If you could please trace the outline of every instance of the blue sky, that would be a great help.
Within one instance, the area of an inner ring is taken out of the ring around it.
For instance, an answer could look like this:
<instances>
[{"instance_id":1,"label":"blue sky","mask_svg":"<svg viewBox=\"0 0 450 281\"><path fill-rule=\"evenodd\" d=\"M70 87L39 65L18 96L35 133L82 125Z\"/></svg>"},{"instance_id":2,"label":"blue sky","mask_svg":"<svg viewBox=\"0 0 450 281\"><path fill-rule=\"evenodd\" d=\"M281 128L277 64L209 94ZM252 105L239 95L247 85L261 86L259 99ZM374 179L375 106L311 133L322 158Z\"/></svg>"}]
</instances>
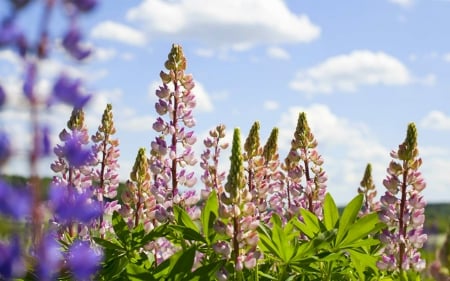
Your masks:
<instances>
[{"instance_id":1,"label":"blue sky","mask_svg":"<svg viewBox=\"0 0 450 281\"><path fill-rule=\"evenodd\" d=\"M95 94L86 112L87 125L92 135L95 131L106 103L112 103L121 147L121 179L126 181L139 146L148 148L155 135L151 128L154 118L154 89L160 84L159 75L172 43L182 44L188 60L188 72L194 75L198 105L195 114L197 125L195 129L198 138L197 155L201 153L201 141L210 129L221 123L226 124L230 140L233 127L240 127L245 138L253 122L257 120L261 122L261 138L264 142L274 126L280 129L280 157L284 159L300 112L305 110L312 130L319 142L318 151L323 155L329 179L327 188L341 205L354 196L367 163L372 163L374 170L373 176L380 193L385 192L382 183L389 160L389 152L404 140L407 124L415 121L419 132L419 148L424 163L421 170L428 185L424 193L429 202L450 202L450 100L448 96L450 89L450 42L448 35L450 1L442 0L316 1L248 0L210 1L194 0L130 0L126 1L103 1L95 12L83 18L80 23L88 45L96 48L93 57L81 65L73 63L61 54L56 39L53 59L43 62L39 89L43 94L49 91L55 75L63 70L83 79L87 90ZM29 136L27 130L28 114L23 108L19 80L21 73L20 62L11 51L0 50L0 81L8 89L9 105L0 114L0 126L16 135L13 140L17 156L6 171L27 174L23 161ZM55 135L64 127L70 113L70 108L58 106L42 118L51 123ZM32 23L38 13L32 9L20 21L32 31ZM61 34L67 23L57 16L53 24L54 35ZM48 160L42 163L41 170L49 175ZM4 4L0 4L0 11L4 11Z\"/></svg>"}]
</instances>

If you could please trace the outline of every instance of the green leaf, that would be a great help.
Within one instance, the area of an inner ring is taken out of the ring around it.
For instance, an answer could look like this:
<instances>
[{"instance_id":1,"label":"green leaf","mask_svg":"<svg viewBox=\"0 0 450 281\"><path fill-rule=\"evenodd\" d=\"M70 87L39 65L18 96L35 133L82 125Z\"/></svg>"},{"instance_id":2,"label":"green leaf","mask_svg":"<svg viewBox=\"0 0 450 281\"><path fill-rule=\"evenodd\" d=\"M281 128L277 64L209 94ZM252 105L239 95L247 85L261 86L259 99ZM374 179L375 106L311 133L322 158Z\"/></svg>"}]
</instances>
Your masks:
<instances>
[{"instance_id":1,"label":"green leaf","mask_svg":"<svg viewBox=\"0 0 450 281\"><path fill-rule=\"evenodd\" d=\"M168 259L161 263L155 270L154 278L158 279L171 280L175 280L177 276L181 275L182 276L190 273L194 262L195 256L195 252L196 250L194 246L183 251L179 251L174 254Z\"/></svg>"},{"instance_id":2,"label":"green leaf","mask_svg":"<svg viewBox=\"0 0 450 281\"><path fill-rule=\"evenodd\" d=\"M106 249L111 249L121 251L127 251L123 247L118 241L112 240L106 240L98 237L94 237L93 239L95 242L96 243Z\"/></svg>"},{"instance_id":3,"label":"green leaf","mask_svg":"<svg viewBox=\"0 0 450 281\"><path fill-rule=\"evenodd\" d=\"M145 245L152 241L156 240L156 238L163 237L167 236L168 232L167 224L163 224L163 225L158 226L142 237L141 242L142 245Z\"/></svg>"},{"instance_id":4,"label":"green leaf","mask_svg":"<svg viewBox=\"0 0 450 281\"><path fill-rule=\"evenodd\" d=\"M350 244L358 240L363 238L372 233L374 233L384 228L384 224L379 223L380 221L377 213L371 213L364 216L359 219L353 224L349 226L347 235L342 242L343 245Z\"/></svg>"},{"instance_id":5,"label":"green leaf","mask_svg":"<svg viewBox=\"0 0 450 281\"><path fill-rule=\"evenodd\" d=\"M182 235L183 239L193 241L199 241L205 243L206 243L206 241L204 237L197 231L193 229L189 228L185 226L177 225L171 225L167 226L173 231L179 232Z\"/></svg>"},{"instance_id":6,"label":"green leaf","mask_svg":"<svg viewBox=\"0 0 450 281\"><path fill-rule=\"evenodd\" d=\"M290 259L293 255L293 248L290 244L286 234L285 234L283 229L282 228L282 223L280 217L276 214L274 214L271 219L272 223L272 240L274 244L279 250L280 257L283 262L288 263Z\"/></svg>"},{"instance_id":7,"label":"green leaf","mask_svg":"<svg viewBox=\"0 0 450 281\"><path fill-rule=\"evenodd\" d=\"M151 281L156 280L153 276L154 275L149 272L149 270L143 267L136 264L129 263L126 268L128 280L133 281L138 281L147 280Z\"/></svg>"},{"instance_id":8,"label":"green leaf","mask_svg":"<svg viewBox=\"0 0 450 281\"><path fill-rule=\"evenodd\" d=\"M185 226L194 230L197 232L199 232L199 230L197 226L192 220L188 213L187 214L186 210L177 205L174 205L173 208L175 219L177 221L178 225Z\"/></svg>"},{"instance_id":9,"label":"green leaf","mask_svg":"<svg viewBox=\"0 0 450 281\"><path fill-rule=\"evenodd\" d=\"M303 222L302 222L298 220L294 220L293 222L296 227L310 239L314 237L319 231L320 233L320 224L319 220L316 215L308 210L304 209L300 209L300 213L303 219Z\"/></svg>"},{"instance_id":10,"label":"green leaf","mask_svg":"<svg viewBox=\"0 0 450 281\"><path fill-rule=\"evenodd\" d=\"M355 269L356 269L361 280L364 280L364 272L368 267L373 269L376 273L378 270L376 264L378 260L378 257L369 254L363 253L357 251L352 249L348 249L348 251L346 251L350 256L352 262L351 263Z\"/></svg>"},{"instance_id":11,"label":"green leaf","mask_svg":"<svg viewBox=\"0 0 450 281\"><path fill-rule=\"evenodd\" d=\"M338 246L342 241L347 233L350 226L354 223L361 208L361 207L363 200L363 194L359 194L346 206L339 221L339 225L337 233L336 242L336 246Z\"/></svg>"},{"instance_id":12,"label":"green leaf","mask_svg":"<svg viewBox=\"0 0 450 281\"><path fill-rule=\"evenodd\" d=\"M272 237L272 233L268 226L264 225L260 225L258 228L259 240L258 242L261 249L263 252L274 254L279 257L278 249L277 248L274 244L271 238Z\"/></svg>"},{"instance_id":13,"label":"green leaf","mask_svg":"<svg viewBox=\"0 0 450 281\"><path fill-rule=\"evenodd\" d=\"M206 202L201 214L201 220L203 231L204 236L206 240L209 245L212 244L213 240L212 240L215 234L214 228L214 223L216 219L218 216L218 211L219 205L217 195L215 190L213 190L210 194Z\"/></svg>"},{"instance_id":14,"label":"green leaf","mask_svg":"<svg viewBox=\"0 0 450 281\"><path fill-rule=\"evenodd\" d=\"M197 281L215 280L215 276L217 271L222 267L224 266L225 262L225 260L219 260L219 261L207 263L207 264L198 268L193 272L192 273L186 280Z\"/></svg>"},{"instance_id":15,"label":"green leaf","mask_svg":"<svg viewBox=\"0 0 450 281\"><path fill-rule=\"evenodd\" d=\"M328 193L327 193L324 200L323 215L323 221L325 226L327 230L330 230L334 228L339 218L339 212L337 207L332 196Z\"/></svg>"},{"instance_id":16,"label":"green leaf","mask_svg":"<svg viewBox=\"0 0 450 281\"><path fill-rule=\"evenodd\" d=\"M122 243L123 246L127 247L127 245L129 245L131 238L131 233L126 223L119 213L115 210L112 216L112 224L114 231L119 239Z\"/></svg>"},{"instance_id":17,"label":"green leaf","mask_svg":"<svg viewBox=\"0 0 450 281\"><path fill-rule=\"evenodd\" d=\"M124 271L127 266L129 262L126 256L116 256L105 264L103 265L101 274L104 278L106 280L117 280L119 276Z\"/></svg>"}]
</instances>

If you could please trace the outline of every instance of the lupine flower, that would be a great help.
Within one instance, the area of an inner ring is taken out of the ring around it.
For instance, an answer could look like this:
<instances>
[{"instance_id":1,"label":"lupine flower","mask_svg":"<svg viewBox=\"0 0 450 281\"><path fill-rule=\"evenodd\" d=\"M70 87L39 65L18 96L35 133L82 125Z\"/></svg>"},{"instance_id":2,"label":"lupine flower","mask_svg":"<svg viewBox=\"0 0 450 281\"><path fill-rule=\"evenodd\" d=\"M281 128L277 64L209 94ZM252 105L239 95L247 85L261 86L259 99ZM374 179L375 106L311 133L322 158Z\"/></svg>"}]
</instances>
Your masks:
<instances>
[{"instance_id":1,"label":"lupine flower","mask_svg":"<svg viewBox=\"0 0 450 281\"><path fill-rule=\"evenodd\" d=\"M4 165L7 161L11 155L11 146L10 141L8 135L4 132L0 131L0 167Z\"/></svg>"},{"instance_id":2,"label":"lupine flower","mask_svg":"<svg viewBox=\"0 0 450 281\"><path fill-rule=\"evenodd\" d=\"M94 9L95 8L97 4L97 0L70 0L66 2L73 4L79 11L86 12L88 12Z\"/></svg>"},{"instance_id":3,"label":"lupine flower","mask_svg":"<svg viewBox=\"0 0 450 281\"><path fill-rule=\"evenodd\" d=\"M206 200L212 190L216 190L218 197L223 191L223 182L225 179L226 172L219 172L219 162L220 154L221 150L227 149L229 145L228 143L220 144L221 139L225 138L225 125L219 125L214 129L209 131L209 137L204 140L204 144L206 148L201 157L201 161L200 166L204 171L203 175L201 176L201 180L204 184L205 189L201 189L201 195L202 199Z\"/></svg>"},{"instance_id":4,"label":"lupine flower","mask_svg":"<svg viewBox=\"0 0 450 281\"><path fill-rule=\"evenodd\" d=\"M81 81L78 79L72 79L68 77L63 73L57 80L53 88L52 98L50 98L49 104L51 104L56 100L67 104L72 106L76 109L80 109L80 108L84 107L91 97L90 95L85 95L81 90Z\"/></svg>"},{"instance_id":5,"label":"lupine flower","mask_svg":"<svg viewBox=\"0 0 450 281\"><path fill-rule=\"evenodd\" d=\"M326 184L327 178L325 173L322 168L323 160L316 150L317 142L312 133L307 121L305 113L300 113L299 116L296 129L294 134L294 138L291 143L291 149L286 158L283 168L287 173L287 198L288 204L291 214L297 213L299 208L304 208L314 213L319 217L322 217L322 205L326 192ZM305 176L305 181L302 185L302 177Z\"/></svg>"},{"instance_id":6,"label":"lupine flower","mask_svg":"<svg viewBox=\"0 0 450 281\"><path fill-rule=\"evenodd\" d=\"M40 280L54 280L60 266L63 261L63 256L61 251L61 247L57 241L57 236L55 232L50 232L45 235L41 241L36 252L37 268L37 274Z\"/></svg>"},{"instance_id":7,"label":"lupine flower","mask_svg":"<svg viewBox=\"0 0 450 281\"><path fill-rule=\"evenodd\" d=\"M23 257L21 255L21 250L19 241L19 237L14 236L9 244L0 242L0 279L5 280L13 280L13 279L21 276L25 271L25 266Z\"/></svg>"},{"instance_id":8,"label":"lupine flower","mask_svg":"<svg viewBox=\"0 0 450 281\"><path fill-rule=\"evenodd\" d=\"M422 163L422 159L418 157L417 138L416 126L412 123L408 125L407 135L404 142L399 145L398 151L394 151L390 154L394 159L390 164L387 170L388 174L387 178L382 182L388 191L380 198L381 208L380 215L380 219L387 224L388 228L384 230L380 236L380 239L384 245L384 251L381 258L377 264L380 269L386 269L390 271L402 271L411 269L415 271L422 271L425 267L425 262L420 257L419 249L427 239L427 235L423 233L424 213L425 202L420 192L426 186L419 171L418 170Z\"/></svg>"},{"instance_id":9,"label":"lupine flower","mask_svg":"<svg viewBox=\"0 0 450 281\"><path fill-rule=\"evenodd\" d=\"M6 94L2 86L0 84L0 108L3 107L4 103L5 105L6 99Z\"/></svg>"},{"instance_id":10,"label":"lupine flower","mask_svg":"<svg viewBox=\"0 0 450 281\"><path fill-rule=\"evenodd\" d=\"M94 194L101 203L104 204L104 210L106 215L110 215L115 211L120 210L120 205L116 199L119 182L118 168L119 170L118 158L120 154L118 147L120 141L112 138L116 131L113 118L112 109L112 105L108 104L105 109L102 117L102 121L95 135L91 137L92 140L95 144L93 148L96 155L99 167L94 171L93 175L94 179L98 182L98 186L95 187ZM99 222L99 226L102 233L111 228L110 222L104 221L102 216ZM110 201L105 202L104 198L113 199Z\"/></svg>"},{"instance_id":11,"label":"lupine flower","mask_svg":"<svg viewBox=\"0 0 450 281\"><path fill-rule=\"evenodd\" d=\"M0 47L1 47L9 45L13 45L17 43L17 39L19 38L20 33L16 26L12 18L7 18L2 21L0 28Z\"/></svg>"},{"instance_id":12,"label":"lupine flower","mask_svg":"<svg viewBox=\"0 0 450 281\"><path fill-rule=\"evenodd\" d=\"M78 193L76 190L66 186L58 186L54 184L50 188L49 197L51 208L54 212L57 221L63 224L74 222L88 223L102 215L102 208L98 201L92 200L92 192L88 190L82 193Z\"/></svg>"},{"instance_id":13,"label":"lupine flower","mask_svg":"<svg viewBox=\"0 0 450 281\"><path fill-rule=\"evenodd\" d=\"M371 164L367 164L363 178L360 183L360 187L358 189L358 193L364 194L364 199L362 208L360 212L359 213L360 216L370 213L379 209L379 204L373 201L376 195L377 194L375 185L373 181L371 171L372 173L372 168Z\"/></svg>"},{"instance_id":14,"label":"lupine flower","mask_svg":"<svg viewBox=\"0 0 450 281\"><path fill-rule=\"evenodd\" d=\"M65 156L70 166L77 168L81 167L91 162L93 157L91 149L83 148L80 139L80 135L75 132L74 136L69 137L62 148L62 152Z\"/></svg>"},{"instance_id":15,"label":"lupine flower","mask_svg":"<svg viewBox=\"0 0 450 281\"><path fill-rule=\"evenodd\" d=\"M78 28L74 26L72 26L65 35L62 42L62 45L69 54L74 58L78 60L82 60L86 58L91 54L91 50L86 48L86 47L81 46L81 42L82 36ZM85 1L74 1L74 3L81 2L87 2Z\"/></svg>"},{"instance_id":16,"label":"lupine flower","mask_svg":"<svg viewBox=\"0 0 450 281\"><path fill-rule=\"evenodd\" d=\"M4 181L0 180L0 214L14 218L15 220L19 220L25 218L29 216L31 212L31 199L29 190L26 188L14 188Z\"/></svg>"},{"instance_id":17,"label":"lupine flower","mask_svg":"<svg viewBox=\"0 0 450 281\"><path fill-rule=\"evenodd\" d=\"M37 67L35 63L28 63L26 69L24 81L23 90L26 97L31 101L33 101L35 97L34 96L34 87L36 82L37 74Z\"/></svg>"},{"instance_id":18,"label":"lupine flower","mask_svg":"<svg viewBox=\"0 0 450 281\"><path fill-rule=\"evenodd\" d=\"M91 248L89 242L85 241L75 240L68 250L67 261L69 267L72 273L76 279L81 281L86 280L91 280L92 276L97 272L100 267L100 263L102 259L102 253Z\"/></svg>"},{"instance_id":19,"label":"lupine flower","mask_svg":"<svg viewBox=\"0 0 450 281\"><path fill-rule=\"evenodd\" d=\"M169 115L169 121L165 121L162 117L158 117L156 121L153 125L153 129L161 134L152 143L151 160L150 158L152 168L158 166L166 175L155 174L158 189L154 190L166 198L170 192L170 198L173 199L179 193L178 186L183 184L188 187L193 186L195 182L194 174L188 173L183 166L192 166L196 164L196 160L191 146L195 143L196 139L192 131L186 131L182 124L187 128L191 128L195 123L192 114L192 110L195 106L195 97L191 90L193 88L192 77L184 74L187 64L186 59L183 53L181 46L174 44L168 56L165 66L170 73L161 72L161 77L164 84L155 92L159 99L155 106L157 113L162 116ZM191 175L189 179L185 180L184 175ZM169 82L173 86L172 90L168 87ZM166 139L170 140L166 144ZM157 202L161 204L164 202Z\"/></svg>"}]
</instances>

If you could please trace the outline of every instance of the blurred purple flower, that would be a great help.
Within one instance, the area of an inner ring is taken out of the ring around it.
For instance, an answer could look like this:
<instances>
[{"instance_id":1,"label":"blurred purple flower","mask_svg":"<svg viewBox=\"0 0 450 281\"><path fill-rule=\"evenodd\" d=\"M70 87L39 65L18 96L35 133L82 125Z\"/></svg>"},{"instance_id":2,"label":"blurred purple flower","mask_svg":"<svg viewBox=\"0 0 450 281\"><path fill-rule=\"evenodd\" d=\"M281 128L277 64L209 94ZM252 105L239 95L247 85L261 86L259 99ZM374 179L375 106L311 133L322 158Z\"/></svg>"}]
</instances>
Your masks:
<instances>
[{"instance_id":1,"label":"blurred purple flower","mask_svg":"<svg viewBox=\"0 0 450 281\"><path fill-rule=\"evenodd\" d=\"M88 49L80 45L80 42L82 38L82 35L79 30L75 27L71 27L64 37L62 43L63 46L70 55L74 58L78 60L82 60L86 58L91 54L91 50ZM84 1L74 1L77 2L86 2Z\"/></svg>"},{"instance_id":2,"label":"blurred purple flower","mask_svg":"<svg viewBox=\"0 0 450 281\"><path fill-rule=\"evenodd\" d=\"M41 241L41 243L38 247L36 254L37 262L38 260L37 273L40 280L53 280L63 259L60 247L56 239L57 238L55 233L51 232L46 234Z\"/></svg>"},{"instance_id":3,"label":"blurred purple flower","mask_svg":"<svg viewBox=\"0 0 450 281\"><path fill-rule=\"evenodd\" d=\"M11 154L11 146L9 138L7 134L1 131L0 132L0 166L4 164L9 158Z\"/></svg>"},{"instance_id":4,"label":"blurred purple flower","mask_svg":"<svg viewBox=\"0 0 450 281\"><path fill-rule=\"evenodd\" d=\"M41 153L43 156L47 156L50 155L51 150L51 146L50 131L49 127L43 127L41 133L42 131L42 146Z\"/></svg>"},{"instance_id":5,"label":"blurred purple flower","mask_svg":"<svg viewBox=\"0 0 450 281\"><path fill-rule=\"evenodd\" d=\"M71 79L65 75L63 73L58 79L55 84L53 88L53 95L49 102L50 104L54 102L54 99L70 105L77 109L81 108L88 102L92 95L82 95L80 87L82 82L78 79Z\"/></svg>"},{"instance_id":6,"label":"blurred purple flower","mask_svg":"<svg viewBox=\"0 0 450 281\"><path fill-rule=\"evenodd\" d=\"M73 4L78 10L84 12L88 12L92 10L96 7L97 3L97 0L69 0L68 2Z\"/></svg>"},{"instance_id":7,"label":"blurred purple flower","mask_svg":"<svg viewBox=\"0 0 450 281\"><path fill-rule=\"evenodd\" d=\"M71 136L67 140L62 148L62 152L71 167L78 168L87 164L92 161L93 161L94 157L92 150L83 148L80 140L81 134L75 134Z\"/></svg>"},{"instance_id":8,"label":"blurred purple flower","mask_svg":"<svg viewBox=\"0 0 450 281\"><path fill-rule=\"evenodd\" d=\"M95 219L99 218L102 214L102 208L100 203L92 198L92 193L88 189L83 193L79 193L73 188L69 188L65 186L59 186L55 184L51 186L49 198L56 218L58 222L63 224L75 221L83 223L88 223Z\"/></svg>"},{"instance_id":9,"label":"blurred purple flower","mask_svg":"<svg viewBox=\"0 0 450 281\"><path fill-rule=\"evenodd\" d=\"M6 94L2 86L0 84L0 107L1 107L5 104L6 100Z\"/></svg>"},{"instance_id":10,"label":"blurred purple flower","mask_svg":"<svg viewBox=\"0 0 450 281\"><path fill-rule=\"evenodd\" d=\"M26 189L22 188L16 188L12 187L7 183L1 180L0 181L0 214L6 215L11 217L17 220L26 217L30 214L31 199L30 194Z\"/></svg>"},{"instance_id":11,"label":"blurred purple flower","mask_svg":"<svg viewBox=\"0 0 450 281\"><path fill-rule=\"evenodd\" d=\"M10 280L15 277L20 277L24 272L25 268L23 258L21 257L20 246L18 237L14 237L9 245L8 244L0 243L0 280Z\"/></svg>"},{"instance_id":12,"label":"blurred purple flower","mask_svg":"<svg viewBox=\"0 0 450 281\"><path fill-rule=\"evenodd\" d=\"M90 247L89 242L85 241L76 240L70 247L68 251L68 255L67 259L68 265L71 271L77 280L91 280L91 276L95 274L98 269L99 269L102 258L101 254Z\"/></svg>"},{"instance_id":13,"label":"blurred purple flower","mask_svg":"<svg viewBox=\"0 0 450 281\"><path fill-rule=\"evenodd\" d=\"M24 81L23 90L26 97L31 101L34 99L34 93L33 89L36 82L37 70L36 64L32 63L28 63L26 67L26 71Z\"/></svg>"},{"instance_id":14,"label":"blurred purple flower","mask_svg":"<svg viewBox=\"0 0 450 281\"><path fill-rule=\"evenodd\" d=\"M19 33L15 25L14 24L13 20L12 20L8 18L4 20L3 21L0 27L0 47L7 45L9 45L15 43L19 35Z\"/></svg>"}]
</instances>

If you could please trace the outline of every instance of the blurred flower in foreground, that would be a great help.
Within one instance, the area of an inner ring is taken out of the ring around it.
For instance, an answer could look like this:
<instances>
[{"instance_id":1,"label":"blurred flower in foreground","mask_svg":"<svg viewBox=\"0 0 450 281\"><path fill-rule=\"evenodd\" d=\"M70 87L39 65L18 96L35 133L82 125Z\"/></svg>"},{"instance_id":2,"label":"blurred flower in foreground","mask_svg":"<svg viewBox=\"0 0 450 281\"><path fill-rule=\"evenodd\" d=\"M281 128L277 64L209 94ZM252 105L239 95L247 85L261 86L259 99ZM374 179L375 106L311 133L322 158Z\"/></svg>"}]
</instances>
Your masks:
<instances>
[{"instance_id":1,"label":"blurred flower in foreground","mask_svg":"<svg viewBox=\"0 0 450 281\"><path fill-rule=\"evenodd\" d=\"M0 280L10 280L15 277L22 275L25 269L24 262L23 258L21 257L21 253L19 241L19 237L14 237L9 244L5 244L0 241Z\"/></svg>"},{"instance_id":2,"label":"blurred flower in foreground","mask_svg":"<svg viewBox=\"0 0 450 281\"><path fill-rule=\"evenodd\" d=\"M0 181L0 214L6 215L18 220L29 216L31 209L31 197L29 191L25 188L12 187L7 183L1 180Z\"/></svg>"},{"instance_id":3,"label":"blurred flower in foreground","mask_svg":"<svg viewBox=\"0 0 450 281\"><path fill-rule=\"evenodd\" d=\"M58 238L55 233L52 232L45 235L36 251L36 256L38 264L37 269L37 273L39 277L39 280L54 280L55 275L57 272L63 259L60 246L56 239Z\"/></svg>"},{"instance_id":4,"label":"blurred flower in foreground","mask_svg":"<svg viewBox=\"0 0 450 281\"><path fill-rule=\"evenodd\" d=\"M82 193L78 193L77 189L64 186L59 186L55 184L50 187L50 203L55 214L56 219L61 223L70 223L75 221L83 223L88 223L102 215L102 209L100 203L97 201L92 199L92 193L90 190L86 190Z\"/></svg>"},{"instance_id":5,"label":"blurred flower in foreground","mask_svg":"<svg viewBox=\"0 0 450 281\"><path fill-rule=\"evenodd\" d=\"M91 276L95 274L100 267L100 263L102 259L102 254L91 248L89 242L85 241L76 240L70 247L68 251L67 261L68 265L76 280L81 280L79 281L87 280L91 280Z\"/></svg>"},{"instance_id":6,"label":"blurred flower in foreground","mask_svg":"<svg viewBox=\"0 0 450 281\"><path fill-rule=\"evenodd\" d=\"M77 109L84 107L91 97L91 95L84 95L81 90L81 81L78 79L72 79L63 74L57 79L57 80L53 88L53 96L50 98L49 103L50 104L54 103L55 100L65 103L72 106Z\"/></svg>"}]
</instances>

